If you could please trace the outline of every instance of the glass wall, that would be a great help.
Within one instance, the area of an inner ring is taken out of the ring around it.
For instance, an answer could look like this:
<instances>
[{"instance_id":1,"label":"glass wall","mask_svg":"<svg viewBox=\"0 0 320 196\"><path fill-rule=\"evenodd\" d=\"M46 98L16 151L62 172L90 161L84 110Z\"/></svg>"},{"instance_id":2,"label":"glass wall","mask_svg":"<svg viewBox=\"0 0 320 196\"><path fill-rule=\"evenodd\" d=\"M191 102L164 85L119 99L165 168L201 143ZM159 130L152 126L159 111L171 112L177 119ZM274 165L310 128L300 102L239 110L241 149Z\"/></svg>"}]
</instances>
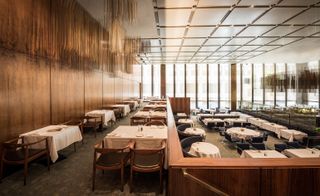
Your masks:
<instances>
[{"instance_id":1,"label":"glass wall","mask_svg":"<svg viewBox=\"0 0 320 196\"><path fill-rule=\"evenodd\" d=\"M195 75L196 73L196 69L195 71L196 65L194 64L187 64L186 67L186 73L187 81L186 79L187 89L186 96L191 98L190 99L191 109L195 109L196 107L195 87L196 83L196 79Z\"/></svg>"},{"instance_id":2,"label":"glass wall","mask_svg":"<svg viewBox=\"0 0 320 196\"><path fill-rule=\"evenodd\" d=\"M176 81L175 86L176 91L176 95L174 96L179 97L184 97L185 95L185 91L184 93L185 89L185 77L184 73L185 71L184 66L186 65L182 64L177 64L175 65L176 73L176 77L175 75Z\"/></svg>"},{"instance_id":3,"label":"glass wall","mask_svg":"<svg viewBox=\"0 0 320 196\"><path fill-rule=\"evenodd\" d=\"M265 105L272 107L274 107L274 73L274 64L265 64Z\"/></svg>"},{"instance_id":4,"label":"glass wall","mask_svg":"<svg viewBox=\"0 0 320 196\"><path fill-rule=\"evenodd\" d=\"M254 80L253 78L254 86L254 103L258 105L262 105L263 103L263 64L254 64Z\"/></svg>"},{"instance_id":5,"label":"glass wall","mask_svg":"<svg viewBox=\"0 0 320 196\"><path fill-rule=\"evenodd\" d=\"M209 64L209 71L208 69L209 75L209 108L217 108L218 106L218 64Z\"/></svg>"},{"instance_id":6,"label":"glass wall","mask_svg":"<svg viewBox=\"0 0 320 196\"><path fill-rule=\"evenodd\" d=\"M317 82L319 78L319 68L318 61L308 62L308 67L307 69L309 73L304 75L307 75L307 77L302 79L303 80L309 79L310 80L308 84L306 85L308 86L307 93L308 100L307 101L308 105L314 107L318 107L319 105L318 100L319 102L318 96L319 98L319 93L318 89L319 87L317 83Z\"/></svg>"},{"instance_id":7,"label":"glass wall","mask_svg":"<svg viewBox=\"0 0 320 196\"><path fill-rule=\"evenodd\" d=\"M242 80L243 90L243 102L245 103L252 102L252 64L243 64L242 68L243 70L243 76Z\"/></svg>"},{"instance_id":8,"label":"glass wall","mask_svg":"<svg viewBox=\"0 0 320 196\"><path fill-rule=\"evenodd\" d=\"M172 97L174 96L173 93L173 83L174 85L173 79L174 81L173 74L173 64L166 64L166 94L168 97Z\"/></svg>"},{"instance_id":9,"label":"glass wall","mask_svg":"<svg viewBox=\"0 0 320 196\"><path fill-rule=\"evenodd\" d=\"M288 107L296 105L296 91L297 87L296 78L296 64L290 63L288 63L287 66L287 72L288 82L287 87L288 85L287 96L287 105Z\"/></svg>"},{"instance_id":10,"label":"glass wall","mask_svg":"<svg viewBox=\"0 0 320 196\"><path fill-rule=\"evenodd\" d=\"M160 79L161 81L160 70L160 64L155 64L157 65L153 65L153 81L154 79L153 84L153 96L161 97L159 96L161 96L161 92L160 87L161 89L161 83Z\"/></svg>"},{"instance_id":11,"label":"glass wall","mask_svg":"<svg viewBox=\"0 0 320 196\"><path fill-rule=\"evenodd\" d=\"M152 75L151 65L143 65L143 67L141 68L143 68L142 72L143 76L143 95L144 97L148 97L152 96L152 89L151 87L152 83L151 79L152 81L151 73Z\"/></svg>"},{"instance_id":12,"label":"glass wall","mask_svg":"<svg viewBox=\"0 0 320 196\"><path fill-rule=\"evenodd\" d=\"M230 101L231 93L231 68L230 64L220 64L220 108L230 108L230 107L231 99Z\"/></svg>"},{"instance_id":13,"label":"glass wall","mask_svg":"<svg viewBox=\"0 0 320 196\"><path fill-rule=\"evenodd\" d=\"M207 65L205 64L199 64L197 65L198 67L198 107L203 109L207 109Z\"/></svg>"},{"instance_id":14,"label":"glass wall","mask_svg":"<svg viewBox=\"0 0 320 196\"><path fill-rule=\"evenodd\" d=\"M241 64L237 64L237 71L236 69L237 73L237 107L239 108L241 105L240 101L241 99Z\"/></svg>"},{"instance_id":15,"label":"glass wall","mask_svg":"<svg viewBox=\"0 0 320 196\"><path fill-rule=\"evenodd\" d=\"M286 106L285 101L285 93L286 89L285 84L285 75L286 77L285 69L286 71L285 66L287 66L283 63L280 63L276 64L276 106L284 107Z\"/></svg>"}]
</instances>

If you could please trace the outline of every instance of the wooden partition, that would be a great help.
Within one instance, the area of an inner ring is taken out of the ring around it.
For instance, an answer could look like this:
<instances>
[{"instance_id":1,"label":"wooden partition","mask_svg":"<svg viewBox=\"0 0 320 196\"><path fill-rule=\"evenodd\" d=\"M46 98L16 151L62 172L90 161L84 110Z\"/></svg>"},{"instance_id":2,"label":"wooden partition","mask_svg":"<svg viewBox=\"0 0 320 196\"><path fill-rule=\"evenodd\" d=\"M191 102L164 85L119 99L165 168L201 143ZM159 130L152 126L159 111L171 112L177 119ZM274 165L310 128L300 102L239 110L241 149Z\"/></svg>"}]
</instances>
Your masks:
<instances>
[{"instance_id":1,"label":"wooden partition","mask_svg":"<svg viewBox=\"0 0 320 196\"><path fill-rule=\"evenodd\" d=\"M306 159L299 158L277 159L260 159L238 158L184 158L183 155L173 116L170 102L168 101L168 151L169 171L168 194L173 196L178 195L190 196L199 195L252 195L256 196L261 195L269 196L284 195L302 195L315 196L320 194L320 158Z\"/></svg>"},{"instance_id":2,"label":"wooden partition","mask_svg":"<svg viewBox=\"0 0 320 196\"><path fill-rule=\"evenodd\" d=\"M107 61L106 56L101 49L101 41L105 38L107 31L74 0L0 0L0 133L0 143L6 140L17 136L22 133L51 124L61 123L80 116L91 110L100 108L104 105L110 104L139 94L139 81L134 79L140 77L133 74L111 73L111 68Z\"/></svg>"},{"instance_id":3,"label":"wooden partition","mask_svg":"<svg viewBox=\"0 0 320 196\"><path fill-rule=\"evenodd\" d=\"M170 97L171 106L172 108L172 112L177 113L186 113L188 116L190 113L190 98L188 97Z\"/></svg>"}]
</instances>

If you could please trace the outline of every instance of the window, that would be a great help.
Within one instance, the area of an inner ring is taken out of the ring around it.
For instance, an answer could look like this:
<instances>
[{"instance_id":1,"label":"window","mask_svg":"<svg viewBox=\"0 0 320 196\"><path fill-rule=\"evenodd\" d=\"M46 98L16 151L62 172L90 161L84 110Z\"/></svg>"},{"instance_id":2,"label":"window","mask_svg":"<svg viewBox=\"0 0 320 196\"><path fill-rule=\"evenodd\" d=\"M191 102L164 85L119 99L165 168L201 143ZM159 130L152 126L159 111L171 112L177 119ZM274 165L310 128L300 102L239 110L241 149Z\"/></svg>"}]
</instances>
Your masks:
<instances>
[{"instance_id":1,"label":"window","mask_svg":"<svg viewBox=\"0 0 320 196\"><path fill-rule=\"evenodd\" d=\"M196 65L198 66L198 106L199 108L206 109L207 107L207 65L205 64L200 64Z\"/></svg>"},{"instance_id":2,"label":"window","mask_svg":"<svg viewBox=\"0 0 320 196\"><path fill-rule=\"evenodd\" d=\"M151 81L152 77L151 79L151 65L143 65L143 95L144 97L148 97L152 96L151 87L152 82Z\"/></svg>"},{"instance_id":3,"label":"window","mask_svg":"<svg viewBox=\"0 0 320 196\"><path fill-rule=\"evenodd\" d=\"M175 96L173 94L173 65L171 64L166 64L166 95L170 97L171 97Z\"/></svg>"},{"instance_id":4,"label":"window","mask_svg":"<svg viewBox=\"0 0 320 196\"><path fill-rule=\"evenodd\" d=\"M209 64L209 70L208 68L209 76L209 108L217 108L218 106L218 64Z\"/></svg>"},{"instance_id":5,"label":"window","mask_svg":"<svg viewBox=\"0 0 320 196\"><path fill-rule=\"evenodd\" d=\"M254 64L254 81L253 79L254 85L254 102L256 105L261 106L263 103L263 64Z\"/></svg>"},{"instance_id":6,"label":"window","mask_svg":"<svg viewBox=\"0 0 320 196\"><path fill-rule=\"evenodd\" d=\"M243 68L242 66L243 72L243 76L242 80L243 88L243 101L246 105L247 104L252 102L252 64L243 64Z\"/></svg>"},{"instance_id":7,"label":"window","mask_svg":"<svg viewBox=\"0 0 320 196\"><path fill-rule=\"evenodd\" d=\"M285 75L286 77L285 70L285 64L283 63L280 63L276 64L276 105L281 107L285 107Z\"/></svg>"},{"instance_id":8,"label":"window","mask_svg":"<svg viewBox=\"0 0 320 196\"><path fill-rule=\"evenodd\" d=\"M196 103L195 94L195 85L196 83L195 78L196 80L195 73L195 64L187 64L186 66L187 70L186 68L187 82L186 80L187 86L187 91L186 93L187 97L191 97L190 98L191 109L195 109L196 107L195 101Z\"/></svg>"},{"instance_id":9,"label":"window","mask_svg":"<svg viewBox=\"0 0 320 196\"><path fill-rule=\"evenodd\" d=\"M231 86L230 81L231 83L231 68L230 64L220 64L220 108L230 108L230 102Z\"/></svg>"},{"instance_id":10,"label":"window","mask_svg":"<svg viewBox=\"0 0 320 196\"><path fill-rule=\"evenodd\" d=\"M307 101L308 106L317 107L319 106L318 100L319 102L319 93L318 89L319 87L317 83L317 75L319 78L319 68L318 61L308 62L307 70L309 71L309 75L308 73L306 78L301 79L303 80L307 80L305 79L307 78L309 81L307 85L308 86L307 93L308 100Z\"/></svg>"},{"instance_id":11,"label":"window","mask_svg":"<svg viewBox=\"0 0 320 196\"><path fill-rule=\"evenodd\" d=\"M153 81L154 79L153 84L153 96L160 97L161 95L160 87L161 83L160 68L160 64L156 64L158 65L153 65Z\"/></svg>"},{"instance_id":12,"label":"window","mask_svg":"<svg viewBox=\"0 0 320 196\"><path fill-rule=\"evenodd\" d=\"M296 83L296 64L289 63L288 65L287 63L287 72L288 82L287 87L288 85L287 96L287 107L296 105L296 88L297 90Z\"/></svg>"},{"instance_id":13,"label":"window","mask_svg":"<svg viewBox=\"0 0 320 196\"><path fill-rule=\"evenodd\" d=\"M265 64L265 105L273 107L274 105L274 71L274 64Z\"/></svg>"},{"instance_id":14,"label":"window","mask_svg":"<svg viewBox=\"0 0 320 196\"><path fill-rule=\"evenodd\" d=\"M176 76L175 74L176 81L176 85L175 83L176 87L176 92L175 96L178 97L184 97L185 95L185 91L184 93L185 87L185 76L184 74L185 70L184 66L186 65L182 64L176 64L175 66L176 72L175 70Z\"/></svg>"}]
</instances>

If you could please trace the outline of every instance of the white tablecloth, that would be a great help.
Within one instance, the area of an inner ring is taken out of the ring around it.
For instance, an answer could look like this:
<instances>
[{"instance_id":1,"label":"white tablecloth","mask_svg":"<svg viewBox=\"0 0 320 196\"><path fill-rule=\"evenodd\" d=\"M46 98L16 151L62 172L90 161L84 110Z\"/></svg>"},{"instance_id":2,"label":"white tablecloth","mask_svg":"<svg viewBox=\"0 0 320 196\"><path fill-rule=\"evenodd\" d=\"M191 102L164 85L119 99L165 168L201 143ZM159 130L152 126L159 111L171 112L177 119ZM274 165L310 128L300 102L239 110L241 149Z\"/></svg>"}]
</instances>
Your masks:
<instances>
[{"instance_id":1,"label":"white tablecloth","mask_svg":"<svg viewBox=\"0 0 320 196\"><path fill-rule=\"evenodd\" d=\"M190 124L193 128L194 124L194 123L192 119L180 119L179 118L178 123L183 124Z\"/></svg>"},{"instance_id":2,"label":"white tablecloth","mask_svg":"<svg viewBox=\"0 0 320 196\"><path fill-rule=\"evenodd\" d=\"M187 117L187 114L183 113L177 113L177 116L180 117Z\"/></svg>"},{"instance_id":3,"label":"white tablecloth","mask_svg":"<svg viewBox=\"0 0 320 196\"><path fill-rule=\"evenodd\" d=\"M125 103L133 103L134 105L133 109L135 110L136 109L140 106L139 105L138 101L137 101L131 100L133 101L122 101Z\"/></svg>"},{"instance_id":4,"label":"white tablecloth","mask_svg":"<svg viewBox=\"0 0 320 196\"><path fill-rule=\"evenodd\" d=\"M134 117L144 117L148 118L153 117L161 117L166 118L166 114L167 116L166 112L158 111L149 111L151 112L145 111L137 111L139 112L135 113Z\"/></svg>"},{"instance_id":5,"label":"white tablecloth","mask_svg":"<svg viewBox=\"0 0 320 196\"><path fill-rule=\"evenodd\" d=\"M229 114L238 115L239 115L239 118L245 120L247 123L249 118L254 118L252 116L239 112L232 112Z\"/></svg>"},{"instance_id":6,"label":"white tablecloth","mask_svg":"<svg viewBox=\"0 0 320 196\"><path fill-rule=\"evenodd\" d=\"M320 150L316 149L312 149L309 148L305 149L287 149L283 151L284 154L289 157L294 158L320 158Z\"/></svg>"},{"instance_id":7,"label":"white tablecloth","mask_svg":"<svg viewBox=\"0 0 320 196\"><path fill-rule=\"evenodd\" d=\"M186 128L184 132L185 133L191 135L195 135L206 136L206 133L203 129L199 128Z\"/></svg>"},{"instance_id":8,"label":"white tablecloth","mask_svg":"<svg viewBox=\"0 0 320 196\"><path fill-rule=\"evenodd\" d=\"M91 111L85 114L86 116L97 117L101 117L102 115L102 120L105 125L108 126L108 122L111 120L116 121L116 118L113 110L94 110L92 111Z\"/></svg>"},{"instance_id":9,"label":"white tablecloth","mask_svg":"<svg viewBox=\"0 0 320 196\"><path fill-rule=\"evenodd\" d=\"M261 123L260 127L266 130L273 132L277 134L278 138L281 138L281 130L286 129L287 129L287 127L273 123L267 122L265 123Z\"/></svg>"},{"instance_id":10,"label":"white tablecloth","mask_svg":"<svg viewBox=\"0 0 320 196\"><path fill-rule=\"evenodd\" d=\"M222 120L217 118L217 119L210 118L206 118L202 120L205 125L208 126L208 123L215 123L215 124L219 122L225 122Z\"/></svg>"},{"instance_id":11,"label":"white tablecloth","mask_svg":"<svg viewBox=\"0 0 320 196\"><path fill-rule=\"evenodd\" d=\"M218 147L210 143L204 142L196 142L191 145L189 153L199 157L206 157L217 158L221 158L220 151Z\"/></svg>"},{"instance_id":12,"label":"white tablecloth","mask_svg":"<svg viewBox=\"0 0 320 196\"><path fill-rule=\"evenodd\" d=\"M166 105L158 104L152 104L154 105L148 104L150 105L146 105L145 108L166 108L167 106Z\"/></svg>"},{"instance_id":13,"label":"white tablecloth","mask_svg":"<svg viewBox=\"0 0 320 196\"><path fill-rule=\"evenodd\" d=\"M290 142L294 140L294 139L297 140L301 141L304 139L302 138L309 136L306 133L299 131L291 129L282 129L281 132L281 137L282 137L289 140Z\"/></svg>"},{"instance_id":14,"label":"white tablecloth","mask_svg":"<svg viewBox=\"0 0 320 196\"><path fill-rule=\"evenodd\" d=\"M151 148L156 148L161 147L161 144L162 140L167 140L167 133L168 131L166 126L141 126L144 131L140 132L138 131L138 127L141 127L139 126L120 126L113 131L105 136L104 141L107 147L116 148L123 147L128 144L129 141L131 140L135 141L136 145L136 148L144 149ZM165 162L165 166L163 167L167 168L167 150L164 151L166 151Z\"/></svg>"},{"instance_id":15,"label":"white tablecloth","mask_svg":"<svg viewBox=\"0 0 320 196\"><path fill-rule=\"evenodd\" d=\"M286 156L282 154L275 150L244 150L241 155L241 158L287 158Z\"/></svg>"},{"instance_id":16,"label":"white tablecloth","mask_svg":"<svg viewBox=\"0 0 320 196\"><path fill-rule=\"evenodd\" d=\"M239 119L235 118L226 118L228 119L224 119L224 122L228 123L229 125L233 125L234 122L237 122L243 124L241 123L246 123L246 120L238 118Z\"/></svg>"},{"instance_id":17,"label":"white tablecloth","mask_svg":"<svg viewBox=\"0 0 320 196\"><path fill-rule=\"evenodd\" d=\"M130 113L131 109L130 111L130 106L126 104L118 104L114 105L111 105L115 107L119 107L123 108L123 115L125 116Z\"/></svg>"},{"instance_id":18,"label":"white tablecloth","mask_svg":"<svg viewBox=\"0 0 320 196\"><path fill-rule=\"evenodd\" d=\"M256 137L260 136L260 133L256 131L249 129L245 128L233 127L234 128L230 128L226 130L227 133L231 135L231 137L236 138L242 139L244 140L248 140L252 138L252 137Z\"/></svg>"},{"instance_id":19,"label":"white tablecloth","mask_svg":"<svg viewBox=\"0 0 320 196\"><path fill-rule=\"evenodd\" d=\"M214 116L211 114L197 114L197 120L199 121L204 118L210 118Z\"/></svg>"},{"instance_id":20,"label":"white tablecloth","mask_svg":"<svg viewBox=\"0 0 320 196\"><path fill-rule=\"evenodd\" d=\"M252 124L253 125L260 127L261 127L262 122L263 123L267 123L268 121L258 118L248 118L248 122Z\"/></svg>"},{"instance_id":21,"label":"white tablecloth","mask_svg":"<svg viewBox=\"0 0 320 196\"><path fill-rule=\"evenodd\" d=\"M48 141L49 141L50 156L53 163L54 162L58 159L58 151L61 150L74 143L82 140L82 137L81 132L78 126L55 125L50 125L50 126L45 127L25 133L20 135L20 137L24 137L24 141L27 143L38 141L38 140L43 138L43 136L49 137ZM44 142L43 144L37 145L32 146L32 148L44 148ZM59 131L51 131L49 130L54 130L56 129L62 129Z\"/></svg>"}]
</instances>

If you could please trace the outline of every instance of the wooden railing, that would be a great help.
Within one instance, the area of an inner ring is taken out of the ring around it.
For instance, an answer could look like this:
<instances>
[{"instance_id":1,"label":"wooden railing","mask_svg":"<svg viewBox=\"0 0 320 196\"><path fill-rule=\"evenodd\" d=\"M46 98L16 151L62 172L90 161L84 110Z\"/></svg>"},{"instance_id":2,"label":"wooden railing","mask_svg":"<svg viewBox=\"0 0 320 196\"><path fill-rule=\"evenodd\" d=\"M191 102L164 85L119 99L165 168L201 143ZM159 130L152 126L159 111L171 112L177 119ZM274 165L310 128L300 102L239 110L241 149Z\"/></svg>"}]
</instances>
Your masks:
<instances>
[{"instance_id":1,"label":"wooden railing","mask_svg":"<svg viewBox=\"0 0 320 196\"><path fill-rule=\"evenodd\" d=\"M168 158L169 172L168 195L220 195L211 190L209 186L228 195L285 195L289 194L298 195L317 195L320 191L320 158L294 158L282 159L278 158L266 159L232 158L184 158L183 155L170 103L168 99L167 109L168 113ZM188 178L182 171L188 171Z\"/></svg>"}]
</instances>

